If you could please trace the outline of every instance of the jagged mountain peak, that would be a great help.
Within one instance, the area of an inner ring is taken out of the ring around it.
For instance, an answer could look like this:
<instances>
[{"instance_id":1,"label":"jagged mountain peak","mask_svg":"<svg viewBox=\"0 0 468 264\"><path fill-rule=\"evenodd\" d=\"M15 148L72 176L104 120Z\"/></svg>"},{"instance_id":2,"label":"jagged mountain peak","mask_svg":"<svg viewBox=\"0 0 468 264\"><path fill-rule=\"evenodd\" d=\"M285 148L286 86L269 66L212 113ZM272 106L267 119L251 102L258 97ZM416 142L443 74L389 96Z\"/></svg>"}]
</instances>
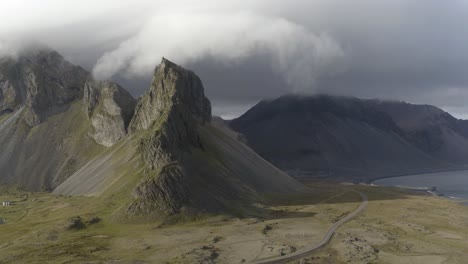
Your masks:
<instances>
[{"instance_id":1,"label":"jagged mountain peak","mask_svg":"<svg viewBox=\"0 0 468 264\"><path fill-rule=\"evenodd\" d=\"M32 190L53 190L56 194L75 195L102 195L108 197L118 194L123 198L116 206L116 214L160 217L182 212L217 211L251 204L261 198L261 192L282 192L293 191L304 187L262 159L239 141L227 128L211 123L211 108L209 100L205 96L201 80L195 73L165 59L156 67L150 88L137 102L118 84L108 81L95 81L88 72L68 62L58 53L45 51L0 65L0 84L0 110L17 111L1 123L0 143L5 150L0 155L0 167L4 172L0 177L0 182L18 184Z\"/></svg>"},{"instance_id":2,"label":"jagged mountain peak","mask_svg":"<svg viewBox=\"0 0 468 264\"><path fill-rule=\"evenodd\" d=\"M169 67L178 68L183 71L184 71L186 70L182 67L173 62L168 59L164 57L162 57L159 67L163 67L167 66ZM156 68L158 68L157 66Z\"/></svg>"},{"instance_id":3,"label":"jagged mountain peak","mask_svg":"<svg viewBox=\"0 0 468 264\"><path fill-rule=\"evenodd\" d=\"M209 100L205 97L203 85L197 75L163 58L160 65L156 68L150 89L140 100L136 109L130 127L135 132L142 130L138 150L146 166L144 179L133 191L133 200L128 209L129 215L171 215L182 211L187 208L210 211L228 208L227 200L238 200L257 195L255 191L279 189L289 190L301 187L298 183L270 167L264 167L265 163L234 139L223 136L225 132L220 131L211 124L211 108ZM267 174L272 178L268 180L261 178ZM256 160L256 165L252 166L251 160ZM245 155L251 157L246 160ZM250 174L257 169L256 173Z\"/></svg>"},{"instance_id":4,"label":"jagged mountain peak","mask_svg":"<svg viewBox=\"0 0 468 264\"><path fill-rule=\"evenodd\" d=\"M144 96L140 100L136 108L135 115L131 123L130 128L133 132L140 129L147 129L152 126L157 119L164 113L166 113L170 110L176 110L180 112L185 112L202 123L209 121L211 118L211 104L204 94L204 89L201 80L196 74L189 70L187 70L168 60L163 58L159 66L156 67L150 88Z\"/></svg>"},{"instance_id":5,"label":"jagged mountain peak","mask_svg":"<svg viewBox=\"0 0 468 264\"><path fill-rule=\"evenodd\" d=\"M23 105L25 106L23 117L26 123L31 127L37 125L46 119L50 112L56 113L63 111L63 107L82 97L83 93L83 86L86 80L90 75L86 70L67 61L56 51L46 48L38 48L25 49L16 59L5 59L0 64L0 83L1 93L5 99L2 106L1 111L18 108Z\"/></svg>"},{"instance_id":6,"label":"jagged mountain peak","mask_svg":"<svg viewBox=\"0 0 468 264\"><path fill-rule=\"evenodd\" d=\"M139 101L129 128L135 132L142 130L148 130L152 131L141 138L138 150L147 167L147 180L140 184L133 193L135 199L129 208L129 214L147 214L155 211L165 214L172 214L178 212L188 201L187 173L185 169L183 158L186 152L190 151L191 147L199 148L201 145L198 133L198 126L204 124L211 119L211 109L209 100L204 96L204 88L199 78L194 73L179 66L163 58L160 65L156 67L150 89Z\"/></svg>"}]
</instances>

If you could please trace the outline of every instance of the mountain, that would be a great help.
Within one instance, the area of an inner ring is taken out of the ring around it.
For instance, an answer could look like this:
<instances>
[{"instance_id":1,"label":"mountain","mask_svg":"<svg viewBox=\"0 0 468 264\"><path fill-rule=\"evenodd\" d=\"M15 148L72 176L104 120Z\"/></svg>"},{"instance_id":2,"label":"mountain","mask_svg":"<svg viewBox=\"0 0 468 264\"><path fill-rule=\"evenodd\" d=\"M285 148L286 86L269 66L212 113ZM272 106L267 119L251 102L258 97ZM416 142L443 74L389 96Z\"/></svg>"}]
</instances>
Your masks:
<instances>
[{"instance_id":1,"label":"mountain","mask_svg":"<svg viewBox=\"0 0 468 264\"><path fill-rule=\"evenodd\" d=\"M21 187L32 191L45 190L60 195L74 195L95 196L115 210L115 216L132 217L161 217L182 213L202 212L237 211L248 208L254 203L262 200L263 194L275 192L291 192L307 188L264 160L248 147L239 141L227 127L211 121L211 108L209 100L205 97L202 82L196 74L165 59L156 67L150 88L139 100L135 100L124 88L110 81L97 81L85 70L68 62L55 51L47 50L30 51L16 59L0 59L0 81L2 114L0 118L0 167L2 171L0 182Z\"/></svg>"},{"instance_id":2,"label":"mountain","mask_svg":"<svg viewBox=\"0 0 468 264\"><path fill-rule=\"evenodd\" d=\"M304 177L328 177L364 180L392 175L462 168L468 163L468 136L467 121L457 119L445 112L433 106L407 104L409 103L324 95L314 96L284 96L274 100L260 102L240 117L230 121L230 127L244 135L249 145L263 157L280 168Z\"/></svg>"},{"instance_id":3,"label":"mountain","mask_svg":"<svg viewBox=\"0 0 468 264\"><path fill-rule=\"evenodd\" d=\"M99 150L100 146L87 137L88 126L86 117L79 110L75 103L83 96L83 88L86 81L90 76L85 70L66 61L61 55L54 51L42 49L28 52L16 59L4 58L0 60L1 116L2 122L0 126L0 167L2 171L0 178L1 182L19 185L31 190L50 190L66 178L71 175L74 170L85 163L89 156Z\"/></svg>"},{"instance_id":4,"label":"mountain","mask_svg":"<svg viewBox=\"0 0 468 264\"><path fill-rule=\"evenodd\" d=\"M64 59L61 55L54 51L43 49L27 52L16 60L9 58L0 59L0 76L1 104L0 112L11 111L21 105L25 106L23 115L26 123L30 126L37 125L52 113L63 111L68 104L82 96L83 84L90 75L83 68L73 65Z\"/></svg>"},{"instance_id":5,"label":"mountain","mask_svg":"<svg viewBox=\"0 0 468 264\"><path fill-rule=\"evenodd\" d=\"M468 121L456 119L448 113L436 107L429 105L417 105L401 102L392 102L374 101L375 108L388 114L405 134L409 141L420 149L439 160L451 163L460 164L468 164Z\"/></svg>"}]
</instances>

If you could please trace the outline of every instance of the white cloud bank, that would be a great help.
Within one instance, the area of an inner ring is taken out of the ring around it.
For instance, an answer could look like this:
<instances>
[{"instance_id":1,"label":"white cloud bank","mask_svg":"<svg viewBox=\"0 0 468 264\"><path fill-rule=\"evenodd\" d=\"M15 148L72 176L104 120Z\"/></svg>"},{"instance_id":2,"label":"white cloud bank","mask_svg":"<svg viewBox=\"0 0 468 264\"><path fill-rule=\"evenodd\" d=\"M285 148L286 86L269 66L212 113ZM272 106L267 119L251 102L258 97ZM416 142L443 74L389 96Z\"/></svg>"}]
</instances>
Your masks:
<instances>
[{"instance_id":1,"label":"white cloud bank","mask_svg":"<svg viewBox=\"0 0 468 264\"><path fill-rule=\"evenodd\" d=\"M205 57L211 57L222 63L240 63L253 54L263 54L268 56L271 60L272 69L283 76L286 82L291 85L294 89L303 90L310 88L317 77L335 70L338 61L343 58L344 53L339 44L325 34L311 32L305 28L280 17L265 16L250 12L224 13L174 13L158 14L154 16L136 33L124 41L115 49L104 54L98 61L93 70L94 75L100 79L107 79L117 73L123 72L132 75L148 75L160 61L162 56L181 64L185 64L194 62Z\"/></svg>"}]
</instances>

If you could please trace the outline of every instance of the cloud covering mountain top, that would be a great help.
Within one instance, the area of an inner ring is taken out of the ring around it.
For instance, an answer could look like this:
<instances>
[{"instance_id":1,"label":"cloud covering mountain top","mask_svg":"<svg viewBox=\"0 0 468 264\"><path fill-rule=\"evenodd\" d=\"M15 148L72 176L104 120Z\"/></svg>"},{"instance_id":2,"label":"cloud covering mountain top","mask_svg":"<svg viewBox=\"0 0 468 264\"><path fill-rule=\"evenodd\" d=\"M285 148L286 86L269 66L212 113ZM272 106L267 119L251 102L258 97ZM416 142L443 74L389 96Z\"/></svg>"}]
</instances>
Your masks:
<instances>
[{"instance_id":1,"label":"cloud covering mountain top","mask_svg":"<svg viewBox=\"0 0 468 264\"><path fill-rule=\"evenodd\" d=\"M468 34L464 28L468 21L468 2L460 0L448 1L426 0L358 0L354 1L322 0L308 1L304 0L208 1L109 1L63 1L51 0L37 1L29 0L7 1L0 3L0 56L14 55L32 43L42 43L57 50L70 60L91 70L99 78L112 78L120 81L135 94L140 94L146 87L154 66L164 56L198 72L204 81L208 95L217 105L247 105L260 99L292 92L341 94L365 97L378 97L430 103L463 113L467 97L468 73Z\"/></svg>"}]
</instances>

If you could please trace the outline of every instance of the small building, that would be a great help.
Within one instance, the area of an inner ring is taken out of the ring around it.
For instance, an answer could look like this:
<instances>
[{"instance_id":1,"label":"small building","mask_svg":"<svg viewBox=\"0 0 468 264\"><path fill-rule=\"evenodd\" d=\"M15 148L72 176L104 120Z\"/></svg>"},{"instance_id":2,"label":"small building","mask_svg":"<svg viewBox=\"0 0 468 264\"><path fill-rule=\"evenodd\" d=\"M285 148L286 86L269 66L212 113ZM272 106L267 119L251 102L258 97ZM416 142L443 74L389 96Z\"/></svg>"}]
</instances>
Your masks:
<instances>
[{"instance_id":1,"label":"small building","mask_svg":"<svg viewBox=\"0 0 468 264\"><path fill-rule=\"evenodd\" d=\"M3 206L10 206L11 205L11 201L3 201L2 205L3 203Z\"/></svg>"}]
</instances>

